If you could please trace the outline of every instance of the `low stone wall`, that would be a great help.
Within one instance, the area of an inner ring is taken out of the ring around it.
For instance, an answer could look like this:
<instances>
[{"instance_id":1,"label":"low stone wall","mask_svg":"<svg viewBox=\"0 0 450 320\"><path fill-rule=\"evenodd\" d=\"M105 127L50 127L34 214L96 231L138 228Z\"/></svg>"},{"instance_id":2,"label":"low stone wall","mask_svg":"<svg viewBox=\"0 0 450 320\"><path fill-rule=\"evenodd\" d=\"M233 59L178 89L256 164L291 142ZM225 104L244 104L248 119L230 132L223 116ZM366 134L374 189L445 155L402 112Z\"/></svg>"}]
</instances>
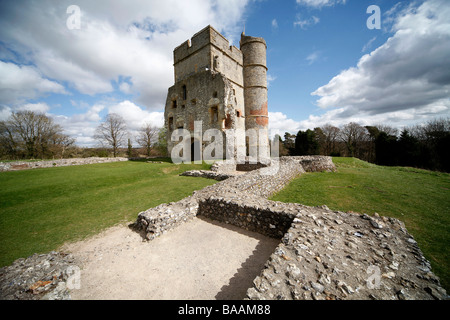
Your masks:
<instances>
[{"instance_id":1,"label":"low stone wall","mask_svg":"<svg viewBox=\"0 0 450 320\"><path fill-rule=\"evenodd\" d=\"M180 176L205 177L203 178L213 179L219 181L225 180L230 178L231 177L235 176L235 174L229 173L219 173L214 171L206 170L192 170L181 173Z\"/></svg>"},{"instance_id":2,"label":"low stone wall","mask_svg":"<svg viewBox=\"0 0 450 320\"><path fill-rule=\"evenodd\" d=\"M284 211L271 204L272 202L262 198L247 196L242 196L234 198L222 195L220 196L213 196L207 199L200 201L198 211L198 215L204 216L211 219L231 224L247 230L256 232L271 237L281 239L290 227L295 215Z\"/></svg>"},{"instance_id":3,"label":"low stone wall","mask_svg":"<svg viewBox=\"0 0 450 320\"><path fill-rule=\"evenodd\" d=\"M332 157L320 156L293 156L289 157L282 157L281 160L293 162L298 162L303 168L307 172L335 171L335 167L332 161Z\"/></svg>"},{"instance_id":4,"label":"low stone wall","mask_svg":"<svg viewBox=\"0 0 450 320\"><path fill-rule=\"evenodd\" d=\"M212 197L217 196L227 197L232 199L234 195L241 199L245 197L249 201L255 197L266 198L280 190L296 177L304 171L298 160L292 161L287 157L276 162L272 162L272 166L263 168L243 174L232 174L227 169L227 174L220 171L206 171L204 170L187 172L181 175L209 177L220 181L225 175L231 177L196 192L192 196L175 203L165 204L147 210L138 214L138 217L135 223L135 228L144 234L146 239L150 240L177 226L181 221L187 221L198 213L199 204L206 201Z\"/></svg>"},{"instance_id":5,"label":"low stone wall","mask_svg":"<svg viewBox=\"0 0 450 320\"><path fill-rule=\"evenodd\" d=\"M30 169L43 168L58 167L63 166L82 165L89 164L102 163L124 161L128 161L128 158L118 157L114 158L98 157L91 157L89 158L82 158L60 159L51 160L33 161L24 161L4 162L0 162L0 171L12 171Z\"/></svg>"},{"instance_id":6,"label":"low stone wall","mask_svg":"<svg viewBox=\"0 0 450 320\"><path fill-rule=\"evenodd\" d=\"M161 235L167 231L174 228L180 224L188 221L197 215L198 207L198 198L191 196L174 203L162 204L158 206L139 213L137 220L133 226L138 232L142 233L143 237L148 240L151 240Z\"/></svg>"},{"instance_id":7,"label":"low stone wall","mask_svg":"<svg viewBox=\"0 0 450 320\"><path fill-rule=\"evenodd\" d=\"M313 299L317 300L366 299L448 299L446 292L440 285L439 280L432 272L430 264L423 255L414 239L408 232L402 222L392 218L331 211L326 206L310 207L299 204L275 202L266 199L304 172L323 171L335 171L334 166L330 157L309 156L305 157L283 157L269 167L234 176L196 192L191 196L179 202L151 209L139 214L135 227L142 231L147 239L152 239L197 215L201 215L275 238L280 238L281 242L247 292L247 299ZM221 173L220 165L216 165L215 172ZM229 164L224 171L231 172Z\"/></svg>"}]
</instances>

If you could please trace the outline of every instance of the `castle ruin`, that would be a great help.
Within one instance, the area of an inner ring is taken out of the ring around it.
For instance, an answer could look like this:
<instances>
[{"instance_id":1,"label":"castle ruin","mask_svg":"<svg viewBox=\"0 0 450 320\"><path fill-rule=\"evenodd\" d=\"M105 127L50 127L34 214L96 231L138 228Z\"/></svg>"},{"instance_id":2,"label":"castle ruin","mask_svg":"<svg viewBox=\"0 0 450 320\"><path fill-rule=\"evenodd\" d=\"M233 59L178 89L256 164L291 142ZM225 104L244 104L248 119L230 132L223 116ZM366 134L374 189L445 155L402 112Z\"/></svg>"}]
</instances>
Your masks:
<instances>
[{"instance_id":1,"label":"castle ruin","mask_svg":"<svg viewBox=\"0 0 450 320\"><path fill-rule=\"evenodd\" d=\"M195 133L199 131L204 132L209 129L217 129L222 132L223 140L223 157L227 159L243 159L250 154L250 149L261 158L269 158L268 119L267 73L266 58L266 43L263 38L247 36L242 32L240 43L240 49L229 45L229 41L211 26L207 26L191 38L174 49L174 74L175 84L169 88L165 108L165 126L167 130L168 151L170 155L174 146L179 143L171 139L174 130L185 129L191 133L191 160L200 160L206 144ZM200 122L201 128L196 127Z\"/></svg>"}]
</instances>

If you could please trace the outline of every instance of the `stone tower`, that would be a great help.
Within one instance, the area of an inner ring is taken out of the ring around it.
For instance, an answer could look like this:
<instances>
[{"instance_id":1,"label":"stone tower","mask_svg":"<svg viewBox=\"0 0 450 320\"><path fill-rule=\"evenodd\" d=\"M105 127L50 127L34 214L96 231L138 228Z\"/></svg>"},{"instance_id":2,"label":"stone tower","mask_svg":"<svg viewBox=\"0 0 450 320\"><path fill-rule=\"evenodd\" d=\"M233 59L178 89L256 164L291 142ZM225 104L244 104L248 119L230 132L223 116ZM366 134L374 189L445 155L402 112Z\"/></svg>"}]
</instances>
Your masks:
<instances>
[{"instance_id":1,"label":"stone tower","mask_svg":"<svg viewBox=\"0 0 450 320\"><path fill-rule=\"evenodd\" d=\"M192 161L201 158L208 142L203 141L194 131L200 131L204 132L209 129L217 129L222 132L224 145L223 150L223 158L241 160L257 148L259 155L258 159L268 157L268 133L267 90L266 44L264 39L246 36L242 34L240 43L241 49L229 45L229 41L212 27L208 26L174 49L174 72L175 84L168 89L165 110L165 124L167 131L168 151L170 156L172 150L179 142L170 140L175 129L187 129L191 134L191 148ZM251 132L247 138L246 132Z\"/></svg>"},{"instance_id":2,"label":"stone tower","mask_svg":"<svg viewBox=\"0 0 450 320\"><path fill-rule=\"evenodd\" d=\"M246 130L253 129L257 131L258 140L254 139L248 138L246 142L250 150L255 143L259 151L260 156L268 157L269 152L268 141L268 104L267 81L266 51L267 47L264 38L247 36L242 32L240 44L240 49L243 54L243 67L244 89L245 113L245 124Z\"/></svg>"}]
</instances>

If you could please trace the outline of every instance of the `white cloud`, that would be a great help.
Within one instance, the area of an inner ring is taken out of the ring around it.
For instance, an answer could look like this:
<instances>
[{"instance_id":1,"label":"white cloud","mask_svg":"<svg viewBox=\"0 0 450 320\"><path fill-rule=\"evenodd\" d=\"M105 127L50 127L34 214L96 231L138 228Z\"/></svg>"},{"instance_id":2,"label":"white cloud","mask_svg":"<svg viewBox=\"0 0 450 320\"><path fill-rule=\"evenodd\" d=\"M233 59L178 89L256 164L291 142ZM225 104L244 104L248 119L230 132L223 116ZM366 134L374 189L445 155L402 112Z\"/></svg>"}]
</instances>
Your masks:
<instances>
[{"instance_id":1,"label":"white cloud","mask_svg":"<svg viewBox=\"0 0 450 320\"><path fill-rule=\"evenodd\" d=\"M306 57L306 61L307 60L309 65L313 64L315 62L319 59L320 55L320 52L316 51L312 53Z\"/></svg>"},{"instance_id":2,"label":"white cloud","mask_svg":"<svg viewBox=\"0 0 450 320\"><path fill-rule=\"evenodd\" d=\"M268 112L269 118L269 135L271 139L277 134L283 137L285 132L294 133L296 134L301 128L301 123L297 121L287 118L287 116L281 112Z\"/></svg>"},{"instance_id":3,"label":"white cloud","mask_svg":"<svg viewBox=\"0 0 450 320\"><path fill-rule=\"evenodd\" d=\"M322 126L328 123L338 127L349 123L350 122L355 122L364 126L368 125L383 124L398 128L418 123L423 123L436 118L448 116L450 109L450 99L443 99L423 108L412 108L396 111L374 114L367 112L352 113L348 108L339 108L330 110L321 115L311 115L305 120L299 122L300 130L311 129Z\"/></svg>"},{"instance_id":4,"label":"white cloud","mask_svg":"<svg viewBox=\"0 0 450 320\"><path fill-rule=\"evenodd\" d=\"M270 74L267 74L267 86L270 87L271 83L277 79L277 77Z\"/></svg>"},{"instance_id":5,"label":"white cloud","mask_svg":"<svg viewBox=\"0 0 450 320\"><path fill-rule=\"evenodd\" d=\"M3 106L5 107L0 107L0 121L7 121L10 116L12 112L11 108L7 106Z\"/></svg>"},{"instance_id":6,"label":"white cloud","mask_svg":"<svg viewBox=\"0 0 450 320\"><path fill-rule=\"evenodd\" d=\"M164 112L153 112L139 106L130 101L126 100L118 103L101 103L95 104L87 109L84 113L75 114L70 116L52 115L56 123L60 124L64 129L65 133L76 139L76 144L85 147L94 147L98 145L98 141L93 138L97 127L104 120L104 116L109 113L116 113L124 118L132 142L135 144L134 138L143 124L148 123L157 127L162 127L164 123Z\"/></svg>"},{"instance_id":7,"label":"white cloud","mask_svg":"<svg viewBox=\"0 0 450 320\"><path fill-rule=\"evenodd\" d=\"M57 124L61 125L64 131L64 133L76 139L76 145L84 147L94 147L98 144L93 137L96 129L102 120L102 116L99 114L107 107L103 104L95 104L88 108L86 112L77 114L74 114L70 116L58 115L54 115L50 114Z\"/></svg>"},{"instance_id":8,"label":"white cloud","mask_svg":"<svg viewBox=\"0 0 450 320\"><path fill-rule=\"evenodd\" d=\"M301 15L297 14L296 21L293 22L294 26L298 26L302 29L307 29L305 28L311 25L314 25L320 22L320 20L318 17L314 16L311 17L307 19L301 19Z\"/></svg>"},{"instance_id":9,"label":"white cloud","mask_svg":"<svg viewBox=\"0 0 450 320\"><path fill-rule=\"evenodd\" d=\"M44 79L49 78L68 85L80 93L92 95L100 93L108 93L114 90L112 83L122 77L129 79L128 84L120 87L122 91L135 94L136 102L154 110L163 108L167 88L173 84L172 56L173 48L185 41L200 29L210 24L220 31L232 41L242 28L241 22L248 0L192 0L188 1L168 0L136 0L111 2L104 0L93 1L83 0L75 2L81 11L80 29L69 30L65 22L70 15L65 11L74 1L60 1L42 0L38 2L27 1L19 3L13 2L0 2L0 38L20 56L34 65L37 76ZM31 89L23 93L24 99L37 97L44 92L61 92L62 87L54 81L40 81L40 87ZM17 98L18 93L14 94L1 95L9 103ZM13 92L23 91L14 88Z\"/></svg>"},{"instance_id":10,"label":"white cloud","mask_svg":"<svg viewBox=\"0 0 450 320\"><path fill-rule=\"evenodd\" d=\"M317 105L322 108L339 108L326 113L321 118L333 116L335 120L342 119L358 119L365 120L370 119L395 121L395 118L407 120L412 117L419 119L426 117L449 114L450 108L449 98L450 94L450 5L444 1L438 0L431 0L416 8L409 7L401 13L395 21L394 28L395 34L377 49L361 57L356 67L352 67L343 71L332 79L325 85L314 91L312 95L318 96Z\"/></svg>"},{"instance_id":11,"label":"white cloud","mask_svg":"<svg viewBox=\"0 0 450 320\"><path fill-rule=\"evenodd\" d=\"M369 49L370 49L373 43L376 39L378 37L374 36L376 37L371 38L363 47L361 51L361 52L365 52Z\"/></svg>"},{"instance_id":12,"label":"white cloud","mask_svg":"<svg viewBox=\"0 0 450 320\"><path fill-rule=\"evenodd\" d=\"M41 103L31 103L25 104L15 109L18 111L31 111L37 113L47 113L50 109L50 107L45 103L39 102Z\"/></svg>"},{"instance_id":13,"label":"white cloud","mask_svg":"<svg viewBox=\"0 0 450 320\"><path fill-rule=\"evenodd\" d=\"M276 19L273 19L271 23L271 25L273 29L277 29L278 28L278 24Z\"/></svg>"},{"instance_id":14,"label":"white cloud","mask_svg":"<svg viewBox=\"0 0 450 320\"><path fill-rule=\"evenodd\" d=\"M320 8L326 6L333 6L337 4L345 4L346 2L346 0L296 0L297 4L303 5L316 8Z\"/></svg>"},{"instance_id":15,"label":"white cloud","mask_svg":"<svg viewBox=\"0 0 450 320\"><path fill-rule=\"evenodd\" d=\"M127 125L127 128L131 131L139 130L146 122L157 127L162 127L164 124L164 112L151 112L142 108L130 101L126 100L117 104L112 105L108 107L108 112L118 114L123 117Z\"/></svg>"},{"instance_id":16,"label":"white cloud","mask_svg":"<svg viewBox=\"0 0 450 320\"><path fill-rule=\"evenodd\" d=\"M64 87L58 83L45 78L35 67L26 65L20 66L13 63L0 61L0 103L5 104L15 104L23 102L29 99L33 99L48 93L65 93Z\"/></svg>"}]
</instances>

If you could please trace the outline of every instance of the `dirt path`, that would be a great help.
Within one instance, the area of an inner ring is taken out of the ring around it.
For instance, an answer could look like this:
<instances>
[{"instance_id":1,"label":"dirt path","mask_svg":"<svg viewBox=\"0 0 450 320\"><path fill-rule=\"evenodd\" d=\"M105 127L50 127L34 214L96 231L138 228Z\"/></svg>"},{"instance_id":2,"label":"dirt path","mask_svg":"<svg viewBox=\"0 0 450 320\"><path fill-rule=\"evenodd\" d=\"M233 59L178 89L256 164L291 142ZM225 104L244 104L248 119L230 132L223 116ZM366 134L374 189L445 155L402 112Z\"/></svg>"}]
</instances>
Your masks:
<instances>
[{"instance_id":1,"label":"dirt path","mask_svg":"<svg viewBox=\"0 0 450 320\"><path fill-rule=\"evenodd\" d=\"M88 240L66 245L63 249L73 254L81 262L81 289L71 291L72 299L243 299L254 278L259 274L267 260L278 244L279 240L266 237L254 232L250 232L225 224L198 218L194 219L149 242L143 242L141 236L126 226L114 227Z\"/></svg>"}]
</instances>

